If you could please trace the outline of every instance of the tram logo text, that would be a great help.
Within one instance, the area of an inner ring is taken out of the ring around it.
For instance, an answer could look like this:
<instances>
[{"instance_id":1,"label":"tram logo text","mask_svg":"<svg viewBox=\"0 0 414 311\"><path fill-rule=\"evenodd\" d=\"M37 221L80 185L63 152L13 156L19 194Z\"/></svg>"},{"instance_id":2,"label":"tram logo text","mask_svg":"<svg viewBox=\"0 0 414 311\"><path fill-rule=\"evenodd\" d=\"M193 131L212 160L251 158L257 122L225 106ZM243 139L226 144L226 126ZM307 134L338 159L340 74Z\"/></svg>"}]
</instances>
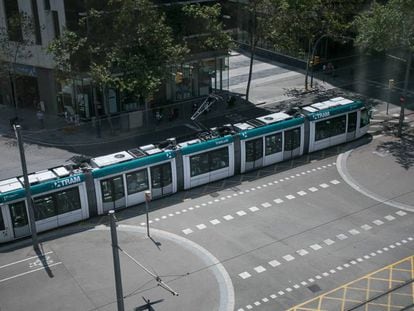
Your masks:
<instances>
[{"instance_id":1,"label":"tram logo text","mask_svg":"<svg viewBox=\"0 0 414 311\"><path fill-rule=\"evenodd\" d=\"M69 178L57 181L54 182L55 189L56 188L64 187L69 185L74 184L81 182L81 177L79 176L72 176L74 177L69 177Z\"/></svg>"}]
</instances>

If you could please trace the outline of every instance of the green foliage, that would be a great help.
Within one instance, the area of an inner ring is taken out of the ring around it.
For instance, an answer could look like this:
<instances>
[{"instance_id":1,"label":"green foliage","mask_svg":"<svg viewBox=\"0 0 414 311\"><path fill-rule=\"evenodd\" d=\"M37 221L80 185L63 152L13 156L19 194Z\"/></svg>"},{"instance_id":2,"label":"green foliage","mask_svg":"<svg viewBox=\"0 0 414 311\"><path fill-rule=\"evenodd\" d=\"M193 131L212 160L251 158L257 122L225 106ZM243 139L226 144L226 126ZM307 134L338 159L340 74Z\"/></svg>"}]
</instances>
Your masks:
<instances>
[{"instance_id":1,"label":"green foliage","mask_svg":"<svg viewBox=\"0 0 414 311\"><path fill-rule=\"evenodd\" d=\"M109 0L104 7L106 11L99 11L95 9L88 10L87 15L80 20L80 25L87 29L82 33L65 32L60 38L53 41L49 47L49 52L53 55L60 69L67 72L74 71L80 71L89 72L96 84L116 88L122 91L127 91L145 97L157 90L166 73L165 69L167 65L181 61L187 51L185 47L174 42L171 29L166 24L164 14L160 13L150 0ZM85 67L85 57L90 60Z\"/></svg>"},{"instance_id":2,"label":"green foliage","mask_svg":"<svg viewBox=\"0 0 414 311\"><path fill-rule=\"evenodd\" d=\"M414 0L391 0L383 4L374 2L369 10L363 12L356 17L355 24L358 34L356 39L356 43L367 50L382 51L395 48L401 48L414 51Z\"/></svg>"},{"instance_id":3,"label":"green foliage","mask_svg":"<svg viewBox=\"0 0 414 311\"><path fill-rule=\"evenodd\" d=\"M200 40L198 41L202 49L215 51L230 50L233 46L231 35L224 31L223 23L221 21L221 5L217 3L213 5L202 5L198 4L186 5L182 9L186 16L191 18L196 29L195 31L196 35Z\"/></svg>"}]
</instances>

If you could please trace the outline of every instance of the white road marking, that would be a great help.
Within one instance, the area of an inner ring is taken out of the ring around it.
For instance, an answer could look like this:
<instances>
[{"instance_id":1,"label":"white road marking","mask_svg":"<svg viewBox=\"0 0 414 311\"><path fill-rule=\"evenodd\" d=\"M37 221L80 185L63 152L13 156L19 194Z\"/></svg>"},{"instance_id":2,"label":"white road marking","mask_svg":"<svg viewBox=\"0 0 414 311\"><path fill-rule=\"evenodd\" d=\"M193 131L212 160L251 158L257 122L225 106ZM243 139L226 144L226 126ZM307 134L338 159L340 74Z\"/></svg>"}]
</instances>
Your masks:
<instances>
[{"instance_id":1,"label":"white road marking","mask_svg":"<svg viewBox=\"0 0 414 311\"><path fill-rule=\"evenodd\" d=\"M160 218L155 218L154 220L158 222L159 220L160 222Z\"/></svg>"},{"instance_id":2,"label":"white road marking","mask_svg":"<svg viewBox=\"0 0 414 311\"><path fill-rule=\"evenodd\" d=\"M210 223L214 225L216 225L220 223L221 222L217 219L213 219L215 220L211 220Z\"/></svg>"},{"instance_id":3,"label":"white road marking","mask_svg":"<svg viewBox=\"0 0 414 311\"><path fill-rule=\"evenodd\" d=\"M279 204L285 202L281 199L280 198L273 200L276 204Z\"/></svg>"},{"instance_id":4,"label":"white road marking","mask_svg":"<svg viewBox=\"0 0 414 311\"><path fill-rule=\"evenodd\" d=\"M40 257L36 256L31 256L33 257L28 257L28 258L17 261L1 266L0 265L0 269L3 268L10 266L26 261L33 259L37 259ZM43 257L49 254L53 253L53 251L50 251L45 253L41 256Z\"/></svg>"},{"instance_id":5,"label":"white road marking","mask_svg":"<svg viewBox=\"0 0 414 311\"><path fill-rule=\"evenodd\" d=\"M308 281L311 283L316 281L312 278L309 278Z\"/></svg>"},{"instance_id":6,"label":"white road marking","mask_svg":"<svg viewBox=\"0 0 414 311\"><path fill-rule=\"evenodd\" d=\"M315 187L312 187L308 189L309 191L314 192L318 191L319 190Z\"/></svg>"},{"instance_id":7,"label":"white road marking","mask_svg":"<svg viewBox=\"0 0 414 311\"><path fill-rule=\"evenodd\" d=\"M358 262L362 262L364 260L361 258L357 258L357 259Z\"/></svg>"},{"instance_id":8,"label":"white road marking","mask_svg":"<svg viewBox=\"0 0 414 311\"><path fill-rule=\"evenodd\" d=\"M288 292L291 292L292 290L292 289L288 287L289 288L284 289Z\"/></svg>"},{"instance_id":9,"label":"white road marking","mask_svg":"<svg viewBox=\"0 0 414 311\"><path fill-rule=\"evenodd\" d=\"M143 222L139 224L142 226L145 226L147 224Z\"/></svg>"},{"instance_id":10,"label":"white road marking","mask_svg":"<svg viewBox=\"0 0 414 311\"><path fill-rule=\"evenodd\" d=\"M330 239L327 239L323 241L325 244L329 246L330 245L336 243L334 241Z\"/></svg>"},{"instance_id":11,"label":"white road marking","mask_svg":"<svg viewBox=\"0 0 414 311\"><path fill-rule=\"evenodd\" d=\"M263 188L260 186L255 187L258 189L259 189Z\"/></svg>"},{"instance_id":12,"label":"white road marking","mask_svg":"<svg viewBox=\"0 0 414 311\"><path fill-rule=\"evenodd\" d=\"M237 215L242 216L246 215L247 213L241 210L241 211L236 212Z\"/></svg>"},{"instance_id":13,"label":"white road marking","mask_svg":"<svg viewBox=\"0 0 414 311\"><path fill-rule=\"evenodd\" d=\"M274 267L281 265L281 263L280 262L276 260L273 260L269 262L269 266L270 264L273 268Z\"/></svg>"},{"instance_id":14,"label":"white road marking","mask_svg":"<svg viewBox=\"0 0 414 311\"><path fill-rule=\"evenodd\" d=\"M306 281L302 281L301 284L302 286L306 286L308 283Z\"/></svg>"},{"instance_id":15,"label":"white road marking","mask_svg":"<svg viewBox=\"0 0 414 311\"><path fill-rule=\"evenodd\" d=\"M347 263L346 262L343 266L346 268L350 267L351 266Z\"/></svg>"},{"instance_id":16,"label":"white road marking","mask_svg":"<svg viewBox=\"0 0 414 311\"><path fill-rule=\"evenodd\" d=\"M341 182L337 180L333 180L329 182L335 185L339 184Z\"/></svg>"},{"instance_id":17,"label":"white road marking","mask_svg":"<svg viewBox=\"0 0 414 311\"><path fill-rule=\"evenodd\" d=\"M251 277L251 275L247 272L242 272L244 273L240 273L239 276L243 279L245 279Z\"/></svg>"},{"instance_id":18,"label":"white road marking","mask_svg":"<svg viewBox=\"0 0 414 311\"><path fill-rule=\"evenodd\" d=\"M260 211L258 210L260 209L255 206L251 207L248 209L252 212L253 212Z\"/></svg>"},{"instance_id":19,"label":"white road marking","mask_svg":"<svg viewBox=\"0 0 414 311\"><path fill-rule=\"evenodd\" d=\"M301 250L298 250L295 252L301 256L304 256L308 254L309 252L304 249L299 249Z\"/></svg>"},{"instance_id":20,"label":"white road marking","mask_svg":"<svg viewBox=\"0 0 414 311\"><path fill-rule=\"evenodd\" d=\"M386 215L388 216L383 217L389 221L391 221L395 219L395 217L391 215Z\"/></svg>"},{"instance_id":21,"label":"white road marking","mask_svg":"<svg viewBox=\"0 0 414 311\"><path fill-rule=\"evenodd\" d=\"M195 226L200 230L202 230L206 228L206 225L204 224L200 224Z\"/></svg>"},{"instance_id":22,"label":"white road marking","mask_svg":"<svg viewBox=\"0 0 414 311\"><path fill-rule=\"evenodd\" d=\"M284 295L284 292L283 291L279 291L278 293L280 296Z\"/></svg>"},{"instance_id":23,"label":"white road marking","mask_svg":"<svg viewBox=\"0 0 414 311\"><path fill-rule=\"evenodd\" d=\"M263 298L262 301L264 302L268 302L270 300L267 298Z\"/></svg>"},{"instance_id":24,"label":"white road marking","mask_svg":"<svg viewBox=\"0 0 414 311\"><path fill-rule=\"evenodd\" d=\"M271 206L271 204L267 202L263 203L260 205L263 206L265 208L267 208Z\"/></svg>"},{"instance_id":25,"label":"white road marking","mask_svg":"<svg viewBox=\"0 0 414 311\"><path fill-rule=\"evenodd\" d=\"M344 240L348 238L345 234L340 234L336 236L339 240Z\"/></svg>"},{"instance_id":26,"label":"white road marking","mask_svg":"<svg viewBox=\"0 0 414 311\"><path fill-rule=\"evenodd\" d=\"M272 294L269 296L273 299L277 298L277 295L273 294Z\"/></svg>"},{"instance_id":27,"label":"white road marking","mask_svg":"<svg viewBox=\"0 0 414 311\"><path fill-rule=\"evenodd\" d=\"M262 266L258 266L253 269L258 273L261 273L267 270Z\"/></svg>"},{"instance_id":28,"label":"white road marking","mask_svg":"<svg viewBox=\"0 0 414 311\"><path fill-rule=\"evenodd\" d=\"M227 195L228 200L229 199L232 198L232 195Z\"/></svg>"},{"instance_id":29,"label":"white road marking","mask_svg":"<svg viewBox=\"0 0 414 311\"><path fill-rule=\"evenodd\" d=\"M33 273L37 271L44 270L44 267L40 267L40 268L35 269L22 273L6 278L2 279L0 279L0 283L22 276L32 273ZM48 265L49 268L57 265L62 264L62 262L58 262L56 263L55 263Z\"/></svg>"},{"instance_id":30,"label":"white road marking","mask_svg":"<svg viewBox=\"0 0 414 311\"><path fill-rule=\"evenodd\" d=\"M339 266L335 268L340 271L343 270L343 267Z\"/></svg>"},{"instance_id":31,"label":"white road marking","mask_svg":"<svg viewBox=\"0 0 414 311\"><path fill-rule=\"evenodd\" d=\"M384 225L384 222L380 220L375 220L372 222L378 226L382 225L383 223Z\"/></svg>"},{"instance_id":32,"label":"white road marking","mask_svg":"<svg viewBox=\"0 0 414 311\"><path fill-rule=\"evenodd\" d=\"M239 194L242 195L245 193L243 191L239 191Z\"/></svg>"},{"instance_id":33,"label":"white road marking","mask_svg":"<svg viewBox=\"0 0 414 311\"><path fill-rule=\"evenodd\" d=\"M288 255L283 256L283 259L289 262L290 261L294 260L295 259L292 255L288 254Z\"/></svg>"},{"instance_id":34,"label":"white road marking","mask_svg":"<svg viewBox=\"0 0 414 311\"><path fill-rule=\"evenodd\" d=\"M396 214L400 215L398 216L403 216L407 215L407 213L403 211L399 210L401 211L397 211Z\"/></svg>"},{"instance_id":35,"label":"white road marking","mask_svg":"<svg viewBox=\"0 0 414 311\"><path fill-rule=\"evenodd\" d=\"M167 216L163 215L162 217L161 215L161 219L167 219Z\"/></svg>"},{"instance_id":36,"label":"white road marking","mask_svg":"<svg viewBox=\"0 0 414 311\"><path fill-rule=\"evenodd\" d=\"M310 245L310 249L311 248L316 251L322 248L319 244L312 244L314 245Z\"/></svg>"},{"instance_id":37,"label":"white road marking","mask_svg":"<svg viewBox=\"0 0 414 311\"><path fill-rule=\"evenodd\" d=\"M183 233L187 235L193 232L194 231L189 228L182 230Z\"/></svg>"},{"instance_id":38,"label":"white road marking","mask_svg":"<svg viewBox=\"0 0 414 311\"><path fill-rule=\"evenodd\" d=\"M305 191L301 191L297 192L298 195L303 196L307 194Z\"/></svg>"},{"instance_id":39,"label":"white road marking","mask_svg":"<svg viewBox=\"0 0 414 311\"><path fill-rule=\"evenodd\" d=\"M361 233L359 231L355 229L352 229L348 231L349 233L353 235L357 235Z\"/></svg>"},{"instance_id":40,"label":"white road marking","mask_svg":"<svg viewBox=\"0 0 414 311\"><path fill-rule=\"evenodd\" d=\"M286 195L285 197L290 200L294 199L295 197L295 196L288 194L290 195Z\"/></svg>"},{"instance_id":41,"label":"white road marking","mask_svg":"<svg viewBox=\"0 0 414 311\"><path fill-rule=\"evenodd\" d=\"M296 174L297 177L301 177L300 176L299 172L298 174Z\"/></svg>"},{"instance_id":42,"label":"white road marking","mask_svg":"<svg viewBox=\"0 0 414 311\"><path fill-rule=\"evenodd\" d=\"M180 211L176 211L176 212L174 213L178 215L182 213Z\"/></svg>"},{"instance_id":43,"label":"white road marking","mask_svg":"<svg viewBox=\"0 0 414 311\"><path fill-rule=\"evenodd\" d=\"M328 272L324 272L323 271L322 276L326 277L330 275L329 274Z\"/></svg>"},{"instance_id":44,"label":"white road marking","mask_svg":"<svg viewBox=\"0 0 414 311\"><path fill-rule=\"evenodd\" d=\"M329 273L333 274L337 272L336 271L335 269L331 269L330 271L329 269Z\"/></svg>"},{"instance_id":45,"label":"white road marking","mask_svg":"<svg viewBox=\"0 0 414 311\"><path fill-rule=\"evenodd\" d=\"M228 221L234 219L234 217L230 215L225 215L227 216L223 216L224 219Z\"/></svg>"},{"instance_id":46,"label":"white road marking","mask_svg":"<svg viewBox=\"0 0 414 311\"><path fill-rule=\"evenodd\" d=\"M195 209L192 207L187 208L190 210L191 210Z\"/></svg>"},{"instance_id":47,"label":"white road marking","mask_svg":"<svg viewBox=\"0 0 414 311\"><path fill-rule=\"evenodd\" d=\"M215 199L214 202L216 202L216 203L220 201L219 199Z\"/></svg>"},{"instance_id":48,"label":"white road marking","mask_svg":"<svg viewBox=\"0 0 414 311\"><path fill-rule=\"evenodd\" d=\"M361 228L367 231L373 228L367 224L365 224L361 226Z\"/></svg>"},{"instance_id":49,"label":"white road marking","mask_svg":"<svg viewBox=\"0 0 414 311\"><path fill-rule=\"evenodd\" d=\"M330 186L328 184L325 183L318 185L322 188L327 188Z\"/></svg>"},{"instance_id":50,"label":"white road marking","mask_svg":"<svg viewBox=\"0 0 414 311\"><path fill-rule=\"evenodd\" d=\"M316 279L320 279L323 278L319 275L316 275L315 277Z\"/></svg>"}]
</instances>

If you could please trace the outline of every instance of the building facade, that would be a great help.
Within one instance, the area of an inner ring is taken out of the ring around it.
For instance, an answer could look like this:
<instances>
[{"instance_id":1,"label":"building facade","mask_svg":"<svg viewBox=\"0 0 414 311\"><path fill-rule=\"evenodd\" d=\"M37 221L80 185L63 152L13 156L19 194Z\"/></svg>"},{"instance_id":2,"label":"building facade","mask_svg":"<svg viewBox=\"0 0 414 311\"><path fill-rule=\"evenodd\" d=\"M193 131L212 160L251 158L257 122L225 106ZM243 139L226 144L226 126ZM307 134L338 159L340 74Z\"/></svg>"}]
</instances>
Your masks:
<instances>
[{"instance_id":1,"label":"building facade","mask_svg":"<svg viewBox=\"0 0 414 311\"><path fill-rule=\"evenodd\" d=\"M85 11L85 0L0 0L0 28L6 32L10 41L23 44L30 52L30 56L13 59L4 54L0 55L0 59L13 64L8 68L9 74L3 74L0 80L0 104L15 106L19 108L42 109L47 113L57 114L67 112L83 119L139 110L178 102L204 96L215 90L228 90L228 57L226 53L208 52L200 53L191 57L182 64L173 65L166 69L169 74L157 93L146 99L147 104L141 103L134 94L122 93L114 89L101 89L94 86L87 73L77 75L72 80L58 81L55 73L53 59L51 55L46 52L46 48L52 40L60 35L65 28L76 31L80 17ZM23 33L25 39L14 37L11 25L12 17L22 12L31 18L33 28L27 33ZM180 5L185 3L200 2L213 3L217 1L181 1ZM158 5L173 5L175 1L163 1ZM15 91L15 103L13 99L13 86Z\"/></svg>"}]
</instances>

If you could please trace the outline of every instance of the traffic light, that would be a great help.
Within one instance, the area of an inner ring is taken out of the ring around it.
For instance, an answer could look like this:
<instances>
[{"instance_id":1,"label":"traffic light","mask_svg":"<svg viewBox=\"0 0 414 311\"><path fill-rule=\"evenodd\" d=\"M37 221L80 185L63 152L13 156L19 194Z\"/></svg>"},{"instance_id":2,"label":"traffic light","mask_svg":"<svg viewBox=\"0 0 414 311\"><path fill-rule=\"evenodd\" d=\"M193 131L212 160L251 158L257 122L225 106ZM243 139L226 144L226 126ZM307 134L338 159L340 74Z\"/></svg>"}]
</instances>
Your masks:
<instances>
[{"instance_id":1,"label":"traffic light","mask_svg":"<svg viewBox=\"0 0 414 311\"><path fill-rule=\"evenodd\" d=\"M181 72L176 72L175 79L176 84L181 84L183 81L183 73Z\"/></svg>"},{"instance_id":2,"label":"traffic light","mask_svg":"<svg viewBox=\"0 0 414 311\"><path fill-rule=\"evenodd\" d=\"M395 84L395 83L394 79L389 79L389 89L390 89L394 88Z\"/></svg>"}]
</instances>

